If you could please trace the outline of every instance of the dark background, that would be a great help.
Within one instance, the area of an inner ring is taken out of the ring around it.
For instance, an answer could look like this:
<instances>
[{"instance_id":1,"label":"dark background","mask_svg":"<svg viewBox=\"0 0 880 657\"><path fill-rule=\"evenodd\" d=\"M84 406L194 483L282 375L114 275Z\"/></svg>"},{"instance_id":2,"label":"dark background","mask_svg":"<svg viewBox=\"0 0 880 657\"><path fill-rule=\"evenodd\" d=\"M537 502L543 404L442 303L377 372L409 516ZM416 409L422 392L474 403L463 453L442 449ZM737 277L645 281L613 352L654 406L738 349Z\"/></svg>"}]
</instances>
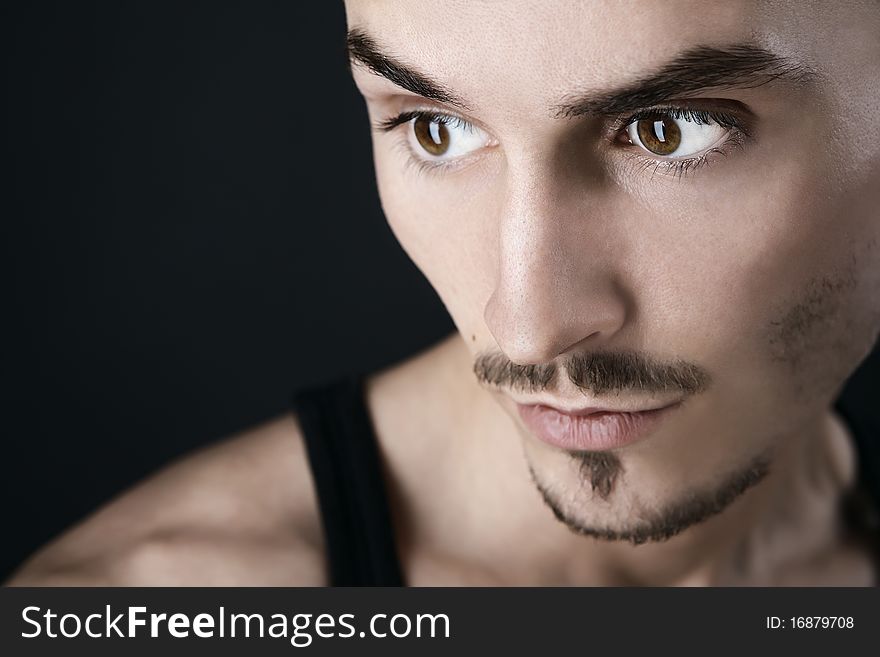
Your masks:
<instances>
[{"instance_id":1,"label":"dark background","mask_svg":"<svg viewBox=\"0 0 880 657\"><path fill-rule=\"evenodd\" d=\"M5 150L8 165L2 215L4 263L10 265L4 295L3 430L0 466L4 515L0 537L0 579L35 548L117 492L179 454L283 412L293 389L353 370L370 370L403 358L454 329L432 289L401 250L383 219L375 187L367 113L346 68L344 11L342 1L284 2L43 2L3 8L6 90Z\"/></svg>"},{"instance_id":2,"label":"dark background","mask_svg":"<svg viewBox=\"0 0 880 657\"><path fill-rule=\"evenodd\" d=\"M398 246L383 219L375 189L366 112L346 69L342 0L270 2L43 2L3 8L7 172L1 226L7 284L3 296L3 428L0 470L4 516L0 542L0 579L40 544L124 488L179 454L283 412L293 389L352 371L369 371L408 356L454 329L434 292ZM856 407L877 411L878 352L851 380L846 394Z\"/></svg>"}]
</instances>

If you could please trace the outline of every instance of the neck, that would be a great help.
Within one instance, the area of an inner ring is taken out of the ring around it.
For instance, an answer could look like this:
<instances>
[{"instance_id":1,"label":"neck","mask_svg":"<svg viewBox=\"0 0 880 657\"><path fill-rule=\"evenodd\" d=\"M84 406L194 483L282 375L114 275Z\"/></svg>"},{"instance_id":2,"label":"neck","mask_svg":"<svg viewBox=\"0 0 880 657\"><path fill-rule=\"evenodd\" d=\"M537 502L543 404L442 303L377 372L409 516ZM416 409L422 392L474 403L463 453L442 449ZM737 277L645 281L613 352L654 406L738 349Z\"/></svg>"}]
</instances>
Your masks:
<instances>
[{"instance_id":1,"label":"neck","mask_svg":"<svg viewBox=\"0 0 880 657\"><path fill-rule=\"evenodd\" d=\"M571 533L543 504L530 478L512 421L487 391L478 386L471 375L469 353L458 339L445 350L446 356L459 362L448 371L461 372L456 388L467 393L452 396L462 407L458 416L467 416L469 424L457 431L451 446L450 468L480 475L454 487L468 497L456 506L467 510L458 520L466 525L458 535L468 537L457 546L468 555L488 555L486 567L497 573L499 581L510 584L693 585L771 584L782 574L830 549L836 539L837 503L844 488L853 480L855 470L852 443L842 423L825 407L779 442L770 474L717 515L664 542L635 545L622 542L604 542Z\"/></svg>"}]
</instances>

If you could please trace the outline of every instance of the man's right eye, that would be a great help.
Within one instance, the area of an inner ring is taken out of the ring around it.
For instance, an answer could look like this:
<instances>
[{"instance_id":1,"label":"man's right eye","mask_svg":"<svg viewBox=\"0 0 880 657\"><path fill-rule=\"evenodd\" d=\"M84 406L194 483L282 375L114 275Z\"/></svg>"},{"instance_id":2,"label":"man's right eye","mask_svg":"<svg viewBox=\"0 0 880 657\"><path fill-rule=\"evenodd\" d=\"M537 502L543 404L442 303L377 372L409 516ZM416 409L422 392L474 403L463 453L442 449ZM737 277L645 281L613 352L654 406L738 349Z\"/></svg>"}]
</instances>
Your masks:
<instances>
[{"instance_id":1,"label":"man's right eye","mask_svg":"<svg viewBox=\"0 0 880 657\"><path fill-rule=\"evenodd\" d=\"M413 149L421 149L432 160L450 160L460 158L485 146L490 141L486 133L472 124L458 117L439 114L422 114L412 119L409 132Z\"/></svg>"},{"instance_id":2,"label":"man's right eye","mask_svg":"<svg viewBox=\"0 0 880 657\"><path fill-rule=\"evenodd\" d=\"M453 115L421 111L403 113L378 125L379 130L389 131L402 124L406 125L406 146L412 158L429 166L433 164L441 165L455 161L492 144L492 139L486 132L468 121Z\"/></svg>"}]
</instances>

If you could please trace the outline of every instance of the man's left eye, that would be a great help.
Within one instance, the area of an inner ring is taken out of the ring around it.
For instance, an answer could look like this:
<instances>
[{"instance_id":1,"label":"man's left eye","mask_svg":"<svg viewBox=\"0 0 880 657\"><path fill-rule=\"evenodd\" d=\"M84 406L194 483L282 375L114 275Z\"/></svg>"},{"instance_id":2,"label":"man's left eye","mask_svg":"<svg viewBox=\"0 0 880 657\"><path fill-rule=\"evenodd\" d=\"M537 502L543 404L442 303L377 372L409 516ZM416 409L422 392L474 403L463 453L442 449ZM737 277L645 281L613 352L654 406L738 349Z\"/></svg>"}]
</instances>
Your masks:
<instances>
[{"instance_id":1,"label":"man's left eye","mask_svg":"<svg viewBox=\"0 0 880 657\"><path fill-rule=\"evenodd\" d=\"M626 132L631 142L654 155L673 158L684 158L698 154L720 144L730 132L729 128L724 127L713 121L707 122L659 114L634 121L626 126Z\"/></svg>"}]
</instances>

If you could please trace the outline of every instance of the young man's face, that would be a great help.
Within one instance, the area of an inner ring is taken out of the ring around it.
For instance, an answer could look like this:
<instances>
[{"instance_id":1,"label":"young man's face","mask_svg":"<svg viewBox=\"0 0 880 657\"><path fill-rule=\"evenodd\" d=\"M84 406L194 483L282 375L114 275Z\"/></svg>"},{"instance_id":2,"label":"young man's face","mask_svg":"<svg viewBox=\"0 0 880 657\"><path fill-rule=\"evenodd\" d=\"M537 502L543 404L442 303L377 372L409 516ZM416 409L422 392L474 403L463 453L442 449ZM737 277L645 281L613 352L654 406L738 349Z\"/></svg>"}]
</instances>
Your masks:
<instances>
[{"instance_id":1,"label":"young man's face","mask_svg":"<svg viewBox=\"0 0 880 657\"><path fill-rule=\"evenodd\" d=\"M644 1L582 2L457 1L390 3L350 0L346 3L355 81L366 99L373 130L374 156L383 208L396 237L437 291L474 356L477 372L518 427L533 478L571 527L638 540L657 537L678 513L680 528L697 519L695 509L758 480L777 454L811 427L876 341L880 324L880 11L878 3ZM608 452L575 452L534 439L519 416L514 403L647 408L683 400L646 440ZM530 367L498 368L509 362Z\"/></svg>"}]
</instances>

